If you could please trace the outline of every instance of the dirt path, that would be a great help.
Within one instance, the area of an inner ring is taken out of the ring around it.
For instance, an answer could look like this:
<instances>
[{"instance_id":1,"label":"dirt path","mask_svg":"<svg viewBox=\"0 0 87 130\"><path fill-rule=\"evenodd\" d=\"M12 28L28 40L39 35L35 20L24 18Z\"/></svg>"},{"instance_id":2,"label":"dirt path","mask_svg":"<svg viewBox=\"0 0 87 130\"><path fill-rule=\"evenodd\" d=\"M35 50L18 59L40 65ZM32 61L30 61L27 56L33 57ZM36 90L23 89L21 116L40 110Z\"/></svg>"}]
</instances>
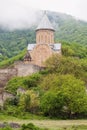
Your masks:
<instances>
[{"instance_id":1,"label":"dirt path","mask_svg":"<svg viewBox=\"0 0 87 130\"><path fill-rule=\"evenodd\" d=\"M76 125L74 126L81 125L87 125L87 120L12 120L7 122L13 122L21 124L33 123L34 124L37 126L44 128L50 128L54 130L57 130L58 127L71 126Z\"/></svg>"}]
</instances>

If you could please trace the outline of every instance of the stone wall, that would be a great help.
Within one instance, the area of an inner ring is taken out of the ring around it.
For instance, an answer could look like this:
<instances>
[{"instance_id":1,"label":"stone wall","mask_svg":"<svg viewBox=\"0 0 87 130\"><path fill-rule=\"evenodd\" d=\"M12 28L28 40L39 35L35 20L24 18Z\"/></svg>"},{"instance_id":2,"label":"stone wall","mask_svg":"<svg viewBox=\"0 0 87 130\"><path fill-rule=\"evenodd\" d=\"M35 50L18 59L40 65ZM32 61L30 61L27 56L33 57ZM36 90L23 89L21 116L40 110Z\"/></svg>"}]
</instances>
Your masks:
<instances>
[{"instance_id":1,"label":"stone wall","mask_svg":"<svg viewBox=\"0 0 87 130\"><path fill-rule=\"evenodd\" d=\"M13 77L17 75L17 69L13 68L14 69L10 69L6 68L8 69L0 69L0 87L4 87L5 86L7 81Z\"/></svg>"},{"instance_id":2,"label":"stone wall","mask_svg":"<svg viewBox=\"0 0 87 130\"><path fill-rule=\"evenodd\" d=\"M28 63L30 62L26 63L22 62L17 62L16 64L15 62L14 68L10 68L8 69L9 68L5 69L0 69L0 88L3 88L9 80L10 79L13 77L18 76L22 77L23 76L27 76L33 74L31 73L35 73L41 70L42 68L36 65L32 64Z\"/></svg>"},{"instance_id":3,"label":"stone wall","mask_svg":"<svg viewBox=\"0 0 87 130\"><path fill-rule=\"evenodd\" d=\"M36 43L39 44L51 44L49 43L53 44L54 42L54 31L50 30L40 30L36 31Z\"/></svg>"},{"instance_id":4,"label":"stone wall","mask_svg":"<svg viewBox=\"0 0 87 130\"><path fill-rule=\"evenodd\" d=\"M30 52L31 58L32 56L32 61L31 62L36 65L40 66L44 66L44 62L51 56L52 56L53 52L51 48L50 48L48 44L37 44L35 48L34 47L33 51Z\"/></svg>"},{"instance_id":5,"label":"stone wall","mask_svg":"<svg viewBox=\"0 0 87 130\"><path fill-rule=\"evenodd\" d=\"M23 76L32 75L30 74L35 73L41 70L41 68L39 66L31 64L27 62L27 63L20 62L16 64L15 63L15 67L17 70L17 76Z\"/></svg>"}]
</instances>

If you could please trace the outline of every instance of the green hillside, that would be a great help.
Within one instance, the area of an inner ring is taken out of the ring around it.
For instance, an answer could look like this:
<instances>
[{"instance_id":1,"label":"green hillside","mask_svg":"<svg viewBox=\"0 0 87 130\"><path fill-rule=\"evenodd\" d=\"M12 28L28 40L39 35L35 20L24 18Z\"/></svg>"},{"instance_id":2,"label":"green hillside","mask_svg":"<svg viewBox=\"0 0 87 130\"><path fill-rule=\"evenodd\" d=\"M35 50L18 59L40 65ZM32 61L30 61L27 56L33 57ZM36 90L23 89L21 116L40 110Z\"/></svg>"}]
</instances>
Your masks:
<instances>
[{"instance_id":1,"label":"green hillside","mask_svg":"<svg viewBox=\"0 0 87 130\"><path fill-rule=\"evenodd\" d=\"M62 56L56 54L51 57L44 63L46 67L45 70L39 72L25 77L20 77L16 76L9 80L4 87L3 91L1 88L0 93L2 93L2 99L3 95L4 90L10 93L13 94L13 98L10 98L5 101L3 105L0 105L0 122L4 122L6 126L5 128L0 128L0 130L15 130L9 127L9 123L14 121L19 124L23 124L18 130L87 130L86 120L76 120L77 119L87 119L87 22L81 21L75 19L71 16L64 14L52 12L46 12L55 29L55 42L62 42ZM23 60L23 58L26 53L26 48L28 43L35 43L35 29L37 25L28 29L23 30L18 30L10 31L1 27L0 32L0 69L3 68L12 67L15 61ZM69 123L62 122L60 121L58 125L59 119L71 119L75 119L75 120L75 124L73 120L65 120ZM54 127L50 121L54 121ZM18 91L19 88L24 91Z\"/></svg>"},{"instance_id":2,"label":"green hillside","mask_svg":"<svg viewBox=\"0 0 87 130\"><path fill-rule=\"evenodd\" d=\"M58 41L59 41L63 40L68 42L72 42L84 44L87 44L87 22L82 21L78 20L77 20L73 17L69 15L51 12L49 12L48 15L51 20L53 23L55 27L56 31L55 35L56 34L55 38L57 42Z\"/></svg>"},{"instance_id":3,"label":"green hillside","mask_svg":"<svg viewBox=\"0 0 87 130\"><path fill-rule=\"evenodd\" d=\"M82 21L74 19L73 17L68 15L59 13L51 12L47 12L47 14L54 27L56 31L55 32L55 41L58 42L64 41L67 42L74 43L78 43L83 45L87 45L87 22ZM28 43L32 43L35 42L35 29L37 25L35 25L35 26L28 29L20 30L9 31L9 30L4 28L3 30L1 26L0 33L0 61L10 58L16 55L21 52L24 48L26 48ZM38 22L39 24L39 20L38 18Z\"/></svg>"},{"instance_id":4,"label":"green hillside","mask_svg":"<svg viewBox=\"0 0 87 130\"><path fill-rule=\"evenodd\" d=\"M8 31L3 30L5 31L0 31L0 61L4 60L8 58L10 58L16 55L21 52L24 48L26 48L28 43L31 42L29 43L35 42L35 33L33 27L32 29L24 30L16 30L12 32Z\"/></svg>"}]
</instances>

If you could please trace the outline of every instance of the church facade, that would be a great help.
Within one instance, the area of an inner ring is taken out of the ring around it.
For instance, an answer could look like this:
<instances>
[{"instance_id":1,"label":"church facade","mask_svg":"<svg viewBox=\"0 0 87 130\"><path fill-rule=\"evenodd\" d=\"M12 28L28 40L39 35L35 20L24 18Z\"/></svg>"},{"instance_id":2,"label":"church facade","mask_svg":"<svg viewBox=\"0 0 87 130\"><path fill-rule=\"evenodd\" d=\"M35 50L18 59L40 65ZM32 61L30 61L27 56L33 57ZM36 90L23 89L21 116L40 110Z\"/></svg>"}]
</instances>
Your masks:
<instances>
[{"instance_id":1,"label":"church facade","mask_svg":"<svg viewBox=\"0 0 87 130\"><path fill-rule=\"evenodd\" d=\"M24 61L28 61L33 64L35 65L42 66L43 66L43 64L51 55L56 53L61 54L61 43L55 43L54 40L54 33L55 31L48 18L46 14L45 14L42 19L40 23L36 29L36 43L32 44L28 44L27 51L28 52L25 57L24 60Z\"/></svg>"}]
</instances>

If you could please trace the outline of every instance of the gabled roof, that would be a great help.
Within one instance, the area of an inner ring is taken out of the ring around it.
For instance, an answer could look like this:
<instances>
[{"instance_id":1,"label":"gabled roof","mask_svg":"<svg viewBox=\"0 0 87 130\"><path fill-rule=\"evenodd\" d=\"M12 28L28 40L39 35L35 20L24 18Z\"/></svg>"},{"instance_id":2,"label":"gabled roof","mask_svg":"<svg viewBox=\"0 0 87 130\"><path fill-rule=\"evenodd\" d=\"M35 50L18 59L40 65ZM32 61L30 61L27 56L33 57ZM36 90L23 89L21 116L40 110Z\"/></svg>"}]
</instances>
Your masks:
<instances>
[{"instance_id":1,"label":"gabled roof","mask_svg":"<svg viewBox=\"0 0 87 130\"><path fill-rule=\"evenodd\" d=\"M32 44L28 44L27 50L30 51L32 51L34 48L36 44L34 43Z\"/></svg>"},{"instance_id":2,"label":"gabled roof","mask_svg":"<svg viewBox=\"0 0 87 130\"><path fill-rule=\"evenodd\" d=\"M55 31L50 22L46 14L45 14L40 23L36 29L36 30L45 29L49 29Z\"/></svg>"},{"instance_id":3,"label":"gabled roof","mask_svg":"<svg viewBox=\"0 0 87 130\"><path fill-rule=\"evenodd\" d=\"M24 60L29 59L31 59L30 53L27 51L26 55L24 56Z\"/></svg>"},{"instance_id":4,"label":"gabled roof","mask_svg":"<svg viewBox=\"0 0 87 130\"><path fill-rule=\"evenodd\" d=\"M61 50L61 43L55 43L53 49L53 50L57 51Z\"/></svg>"},{"instance_id":5,"label":"gabled roof","mask_svg":"<svg viewBox=\"0 0 87 130\"><path fill-rule=\"evenodd\" d=\"M52 49L55 51L60 51L61 49L61 43L57 43L53 44L48 44L51 48ZM30 51L32 51L36 45L35 43L33 44L28 44L27 50Z\"/></svg>"},{"instance_id":6,"label":"gabled roof","mask_svg":"<svg viewBox=\"0 0 87 130\"><path fill-rule=\"evenodd\" d=\"M54 44L49 44L49 46L50 46L52 50L56 51L60 51L61 49L61 43L56 43Z\"/></svg>"}]
</instances>

